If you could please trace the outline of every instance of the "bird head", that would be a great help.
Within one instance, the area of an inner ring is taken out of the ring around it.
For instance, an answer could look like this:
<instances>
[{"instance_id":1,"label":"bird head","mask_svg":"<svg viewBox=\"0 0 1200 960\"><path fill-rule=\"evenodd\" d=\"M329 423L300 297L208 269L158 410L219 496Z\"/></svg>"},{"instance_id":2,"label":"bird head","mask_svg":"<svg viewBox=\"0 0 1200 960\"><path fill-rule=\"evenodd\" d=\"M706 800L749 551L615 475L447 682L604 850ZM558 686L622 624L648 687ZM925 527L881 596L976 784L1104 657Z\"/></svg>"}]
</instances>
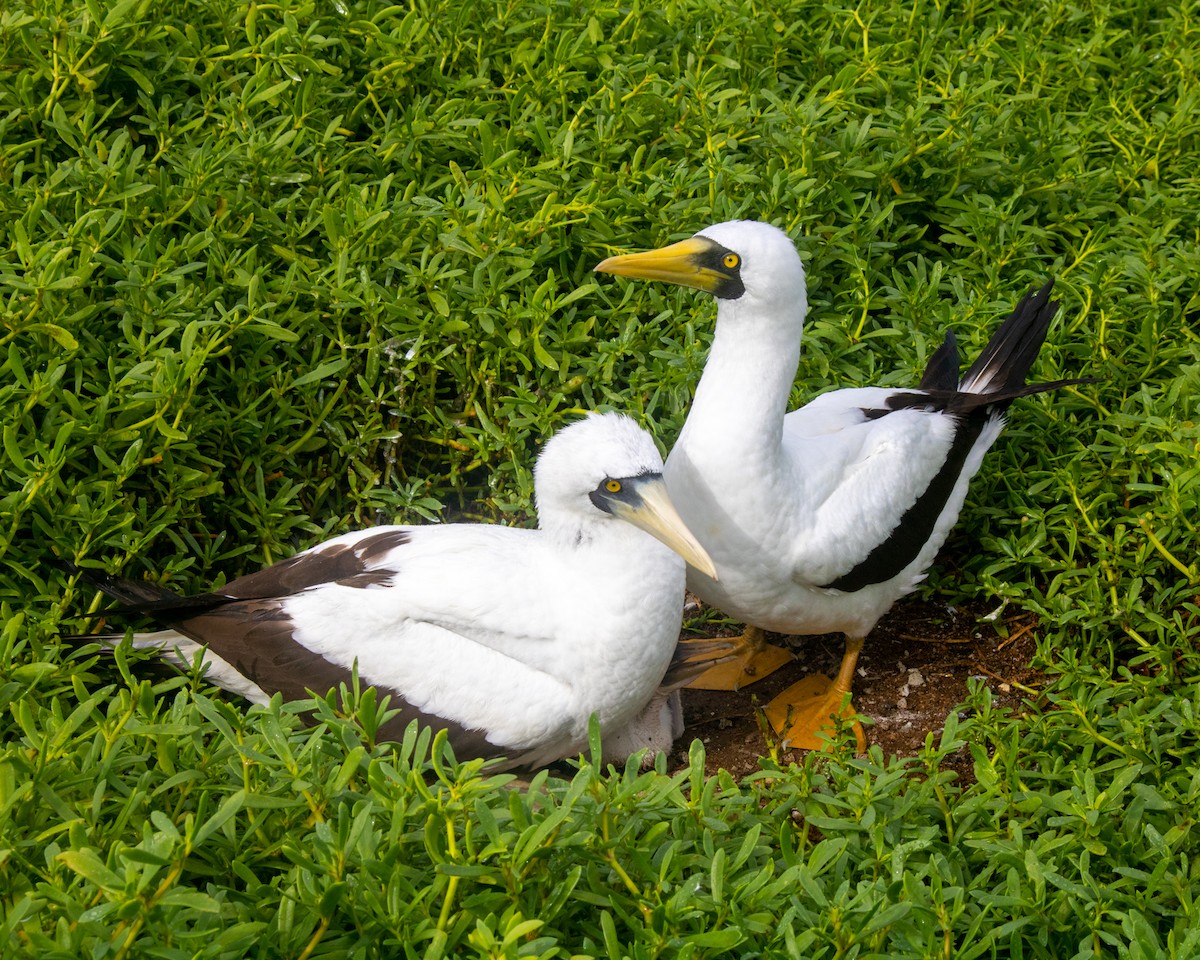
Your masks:
<instances>
[{"instance_id":1,"label":"bird head","mask_svg":"<svg viewBox=\"0 0 1200 960\"><path fill-rule=\"evenodd\" d=\"M690 565L716 579L714 563L679 516L669 498L662 475L663 461L649 434L628 417L620 414L594 414L559 431L545 445L535 466L535 496L541 528L555 534L576 538L586 529L597 524L624 521L643 530L681 556Z\"/></svg>"},{"instance_id":2,"label":"bird head","mask_svg":"<svg viewBox=\"0 0 1200 960\"><path fill-rule=\"evenodd\" d=\"M701 290L728 304L753 307L757 314L803 318L807 305L805 274L796 247L786 233L772 225L756 221L743 220L724 222L707 227L690 238L653 251L610 257L596 266L594 270L622 276L668 281Z\"/></svg>"}]
</instances>

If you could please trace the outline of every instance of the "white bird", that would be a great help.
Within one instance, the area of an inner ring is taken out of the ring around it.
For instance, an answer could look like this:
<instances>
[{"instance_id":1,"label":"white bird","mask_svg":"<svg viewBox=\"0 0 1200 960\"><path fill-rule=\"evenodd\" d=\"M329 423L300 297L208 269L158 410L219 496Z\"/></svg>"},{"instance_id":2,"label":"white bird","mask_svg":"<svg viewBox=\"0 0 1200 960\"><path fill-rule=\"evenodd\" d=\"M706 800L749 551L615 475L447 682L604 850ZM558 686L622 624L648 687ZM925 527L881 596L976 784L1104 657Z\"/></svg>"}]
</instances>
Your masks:
<instances>
[{"instance_id":1,"label":"white bird","mask_svg":"<svg viewBox=\"0 0 1200 960\"><path fill-rule=\"evenodd\" d=\"M715 562L720 578L689 569L688 587L703 600L749 625L736 645L741 657L700 677L702 685L730 689L770 672L789 656L764 642L763 629L789 634L845 633L846 651L836 681L808 676L767 706L767 714L788 745L820 747L819 733L840 710L849 715L848 697L862 640L898 598L916 589L958 516L970 480L1005 424L1004 411L1013 398L1083 381L1023 385L1059 304L1048 299L1052 282L1025 297L960 381L955 340L951 333L930 361L918 389L851 388L825 393L791 414L785 411L798 362L807 302L804 269L794 244L782 230L760 222L736 221L710 226L689 239L658 250L608 258L594 269L628 277L662 280L697 288L718 298L717 319L711 351L682 432L667 459L665 477L673 503Z\"/></svg>"},{"instance_id":2,"label":"white bird","mask_svg":"<svg viewBox=\"0 0 1200 960\"><path fill-rule=\"evenodd\" d=\"M446 729L458 756L506 756L508 766L537 767L587 749L589 715L597 714L603 738L611 734L615 747L639 743L638 727L657 723L663 705L651 702L677 644L684 596L684 559L715 577L714 566L670 504L661 474L662 459L648 434L625 415L593 415L560 431L543 447L534 472L538 530L476 524L376 527L340 536L210 593L185 598L156 586L77 568L89 583L170 629L133 635L133 645L157 649L177 664L188 665L199 651L214 683L263 704L276 692L293 701L349 683L354 665L364 685L374 685L401 713L378 730L380 739L398 739L413 717Z\"/></svg>"}]
</instances>

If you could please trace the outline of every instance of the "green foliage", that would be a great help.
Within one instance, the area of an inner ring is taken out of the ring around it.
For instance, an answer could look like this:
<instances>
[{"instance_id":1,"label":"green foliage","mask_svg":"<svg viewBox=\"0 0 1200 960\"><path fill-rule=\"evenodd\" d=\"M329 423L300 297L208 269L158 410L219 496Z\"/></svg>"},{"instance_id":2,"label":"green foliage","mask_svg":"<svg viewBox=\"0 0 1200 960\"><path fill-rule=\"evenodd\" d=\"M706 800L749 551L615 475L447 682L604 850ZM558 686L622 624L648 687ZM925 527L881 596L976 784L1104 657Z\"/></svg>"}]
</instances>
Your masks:
<instances>
[{"instance_id":1,"label":"green foliage","mask_svg":"<svg viewBox=\"0 0 1200 960\"><path fill-rule=\"evenodd\" d=\"M0 660L0 953L22 956L897 956L1184 956L1196 953L1196 648L1200 630L1200 409L1200 96L1196 7L1122 1L955 4L671 1L663 4L282 2L11 0L0 9ZM930 582L944 597L995 596L1042 614L1041 659L1063 675L1025 716L997 714L982 690L919 759L817 757L742 785L698 773L607 773L587 763L567 782L540 777L524 792L451 760L423 733L396 747L372 742L379 709L369 693L323 704L316 731L299 729L289 706L249 711L214 697L198 676L145 681L145 667L65 651L54 638L62 618L90 604L44 562L51 552L193 589L247 571L344 528L455 511L520 520L527 513L536 445L584 408L627 409L670 445L705 359L713 308L688 292L593 277L590 267L613 251L652 247L735 215L775 221L799 240L812 292L796 403L832 385L911 384L947 327L971 356L1019 295L1053 274L1064 308L1034 371L1038 378L1097 375L1103 383L1018 402Z\"/></svg>"},{"instance_id":2,"label":"green foliage","mask_svg":"<svg viewBox=\"0 0 1200 960\"><path fill-rule=\"evenodd\" d=\"M1153 682L1083 685L1056 695L1060 708L1030 720L995 710L985 687L974 690L967 719L954 715L916 758L885 760L876 747L864 757L810 755L800 767L768 768L740 786L726 774L706 778L700 742L680 773L605 770L587 761L565 782L540 773L521 789L449 755L442 736L412 727L401 744L374 745L366 734L380 713L370 694L318 701L319 726L302 729L288 705L244 710L187 688L186 679L92 684L72 678L34 677L43 696L20 698L14 711L17 730L0 768L0 870L7 881L0 935L15 956L612 957L763 955L817 958L861 955L989 957L1185 956L1200 948L1195 902L1198 700L1175 698ZM969 750L975 781L964 787L951 768ZM47 697L57 683L72 686L71 713L62 712L66 696Z\"/></svg>"}]
</instances>

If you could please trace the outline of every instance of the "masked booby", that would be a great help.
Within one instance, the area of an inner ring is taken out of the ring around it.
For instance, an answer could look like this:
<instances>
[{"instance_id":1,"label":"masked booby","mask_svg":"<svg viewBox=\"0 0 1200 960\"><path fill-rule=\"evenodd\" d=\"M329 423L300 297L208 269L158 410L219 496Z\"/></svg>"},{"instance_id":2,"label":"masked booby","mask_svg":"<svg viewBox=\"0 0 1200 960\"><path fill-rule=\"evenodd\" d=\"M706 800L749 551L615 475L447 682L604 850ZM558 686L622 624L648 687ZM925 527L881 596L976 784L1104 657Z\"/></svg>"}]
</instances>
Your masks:
<instances>
[{"instance_id":1,"label":"masked booby","mask_svg":"<svg viewBox=\"0 0 1200 960\"><path fill-rule=\"evenodd\" d=\"M662 702L651 702L676 649L684 599L684 562L715 577L715 568L670 503L662 476L662 460L649 435L625 415L593 415L558 432L542 449L535 468L536 530L477 524L381 526L339 536L286 560L198 596L181 596L153 585L75 567L86 581L167 629L132 635L135 647L154 648L177 664L187 665L199 651L214 683L262 704L276 692L293 701L348 683L355 663L362 683L375 686L401 713L379 729L379 739L398 739L414 717L447 730L457 756L505 757L507 766L538 767L586 749L589 717L594 712L616 748L663 744L641 735L663 723Z\"/></svg>"},{"instance_id":2,"label":"masked booby","mask_svg":"<svg viewBox=\"0 0 1200 960\"><path fill-rule=\"evenodd\" d=\"M710 226L689 239L654 251L612 257L595 266L597 271L682 284L714 295L718 304L714 339L687 421L665 464L667 488L682 517L715 561L720 579L689 569L688 586L701 599L749 625L736 644L740 656L707 672L697 685L731 689L771 672L790 655L765 643L763 629L789 634L844 633L847 647L837 678L807 677L772 701L765 712L787 745L814 748L823 743L818 734L847 705L855 667L865 637L893 603L920 583L960 512L970 480L1005 424L1005 409L1014 398L1084 381L1023 384L1059 304L1048 299L1053 281L1023 299L960 381L958 352L952 332L931 359L918 389L851 388L825 393L791 414L785 411L798 362L807 303L805 272L794 244L782 230L760 222L736 221ZM697 656L713 658L710 644Z\"/></svg>"}]
</instances>

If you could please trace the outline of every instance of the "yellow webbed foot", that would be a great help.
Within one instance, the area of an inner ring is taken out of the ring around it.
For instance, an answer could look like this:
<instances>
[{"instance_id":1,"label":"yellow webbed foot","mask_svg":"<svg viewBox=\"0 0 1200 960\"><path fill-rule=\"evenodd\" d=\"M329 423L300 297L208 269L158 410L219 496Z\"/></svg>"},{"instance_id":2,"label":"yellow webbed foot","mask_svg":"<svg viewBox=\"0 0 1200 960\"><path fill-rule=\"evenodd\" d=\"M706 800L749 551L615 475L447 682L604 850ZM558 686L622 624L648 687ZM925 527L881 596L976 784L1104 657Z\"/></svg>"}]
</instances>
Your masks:
<instances>
[{"instance_id":1,"label":"yellow webbed foot","mask_svg":"<svg viewBox=\"0 0 1200 960\"><path fill-rule=\"evenodd\" d=\"M785 690L768 703L764 711L773 728L780 735L783 748L823 749L829 741L820 735L831 736L835 733L835 718L851 719L855 714L849 698L858 657L863 645L863 639L847 637L846 647L837 677L833 680L818 674L808 676ZM865 735L860 723L853 722L858 752L866 751Z\"/></svg>"},{"instance_id":2,"label":"yellow webbed foot","mask_svg":"<svg viewBox=\"0 0 1200 960\"><path fill-rule=\"evenodd\" d=\"M687 685L696 689L735 691L767 676L795 658L791 652L783 648L766 642L763 630L748 625L741 637L729 638L725 644L725 651L714 656L698 655L697 659L720 660L704 671Z\"/></svg>"},{"instance_id":3,"label":"yellow webbed foot","mask_svg":"<svg viewBox=\"0 0 1200 960\"><path fill-rule=\"evenodd\" d=\"M840 689L827 676L816 674L806 677L786 689L767 704L763 711L778 736L784 748L822 749L828 746L828 739L835 734L835 717L839 716L844 720L851 720L855 713L844 689ZM853 727L859 752L864 751L866 746L865 735L861 724L855 721Z\"/></svg>"}]
</instances>

